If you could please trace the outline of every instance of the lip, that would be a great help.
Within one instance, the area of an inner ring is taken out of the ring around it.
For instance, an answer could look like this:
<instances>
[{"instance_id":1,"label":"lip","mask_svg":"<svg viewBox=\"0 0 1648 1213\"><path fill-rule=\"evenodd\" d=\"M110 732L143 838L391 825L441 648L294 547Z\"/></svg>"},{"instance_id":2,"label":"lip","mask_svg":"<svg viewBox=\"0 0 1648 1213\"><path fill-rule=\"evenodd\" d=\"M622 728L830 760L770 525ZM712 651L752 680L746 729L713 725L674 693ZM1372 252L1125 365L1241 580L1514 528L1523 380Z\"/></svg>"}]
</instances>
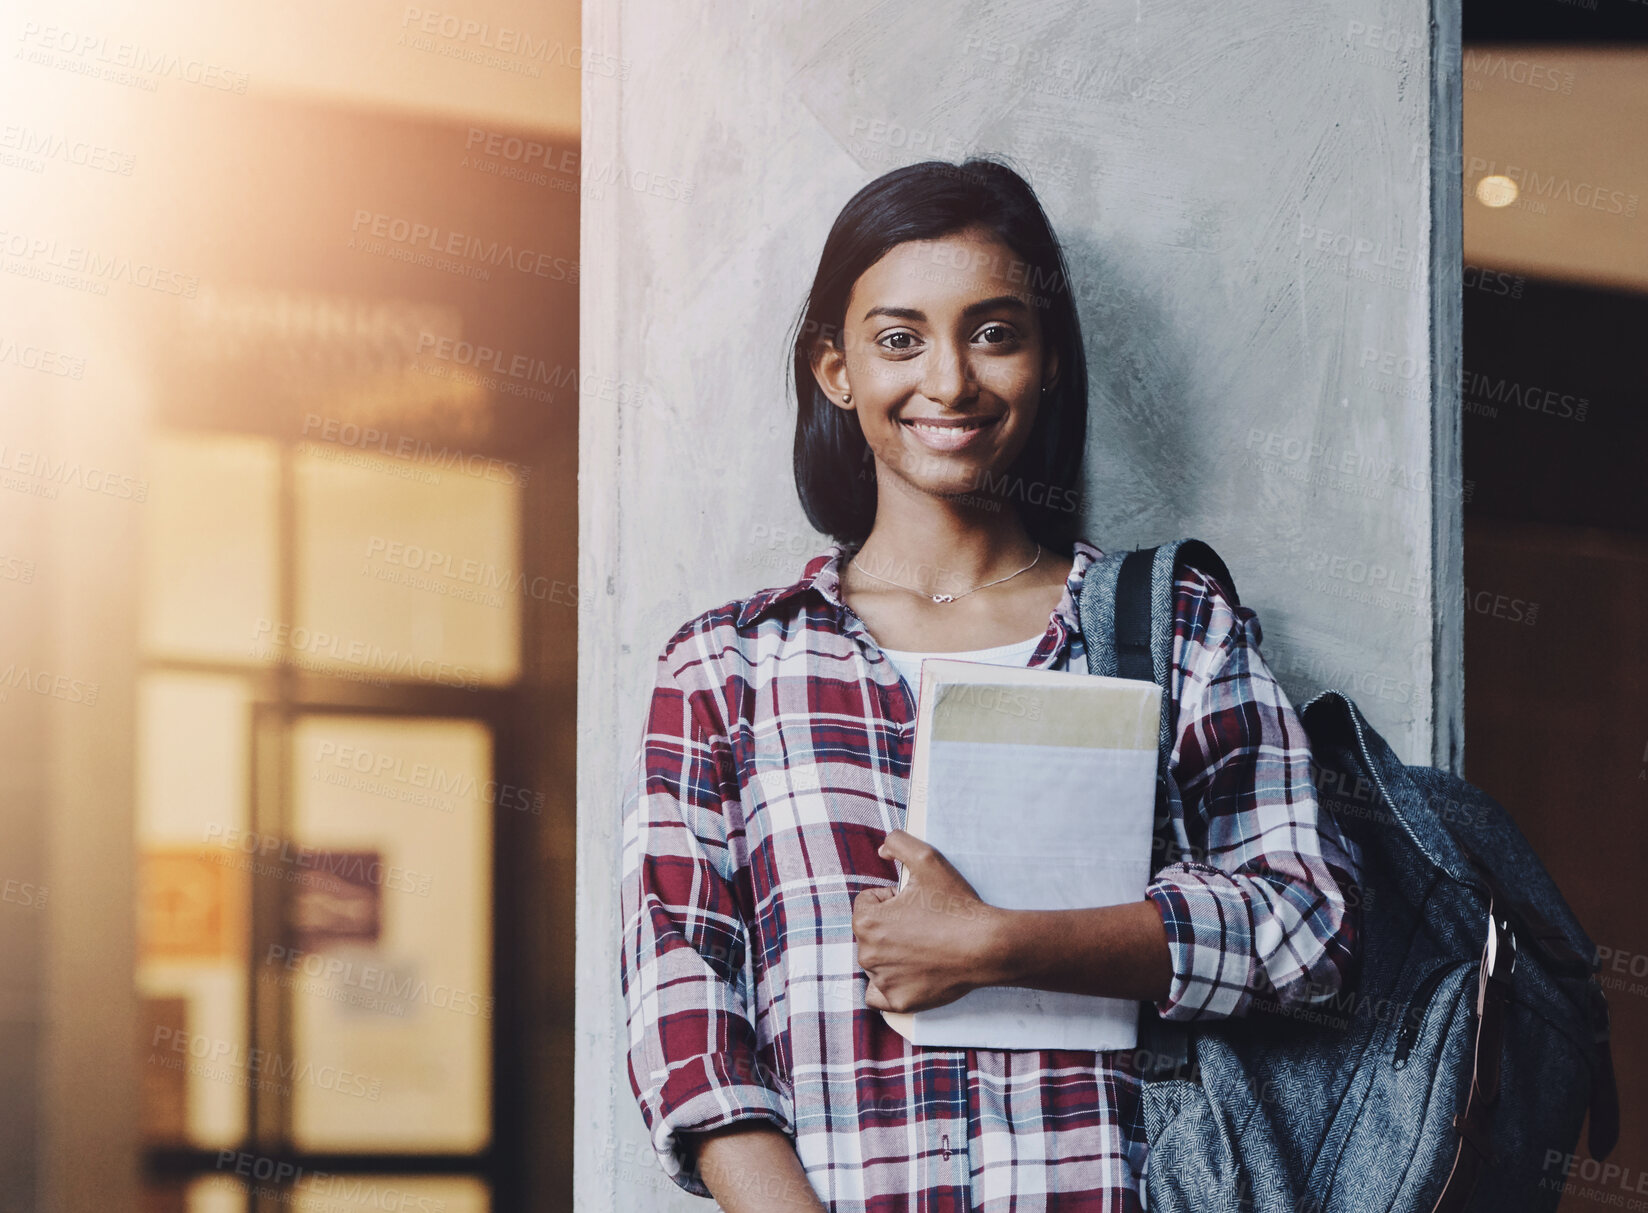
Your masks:
<instances>
[{"instance_id":1,"label":"lip","mask_svg":"<svg viewBox=\"0 0 1648 1213\"><path fill-rule=\"evenodd\" d=\"M920 442L932 450L949 452L963 449L976 443L1001 420L1001 415L991 417L911 418L902 420L901 424Z\"/></svg>"}]
</instances>

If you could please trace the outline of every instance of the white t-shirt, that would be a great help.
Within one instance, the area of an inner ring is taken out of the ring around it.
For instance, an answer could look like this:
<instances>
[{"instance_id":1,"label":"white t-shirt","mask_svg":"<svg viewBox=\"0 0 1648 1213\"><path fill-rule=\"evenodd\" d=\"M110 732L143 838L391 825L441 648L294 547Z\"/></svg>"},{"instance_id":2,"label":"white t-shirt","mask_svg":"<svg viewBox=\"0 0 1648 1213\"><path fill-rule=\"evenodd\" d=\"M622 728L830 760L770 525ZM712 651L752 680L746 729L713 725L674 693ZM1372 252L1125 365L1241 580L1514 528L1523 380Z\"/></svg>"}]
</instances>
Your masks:
<instances>
[{"instance_id":1,"label":"white t-shirt","mask_svg":"<svg viewBox=\"0 0 1648 1213\"><path fill-rule=\"evenodd\" d=\"M1045 634L1041 632L1023 641L979 650L942 652L898 650L883 647L882 651L893 663L910 689L912 696L919 696L921 662L927 658L939 658L987 663L1008 666L1027 667L1031 657Z\"/></svg>"}]
</instances>

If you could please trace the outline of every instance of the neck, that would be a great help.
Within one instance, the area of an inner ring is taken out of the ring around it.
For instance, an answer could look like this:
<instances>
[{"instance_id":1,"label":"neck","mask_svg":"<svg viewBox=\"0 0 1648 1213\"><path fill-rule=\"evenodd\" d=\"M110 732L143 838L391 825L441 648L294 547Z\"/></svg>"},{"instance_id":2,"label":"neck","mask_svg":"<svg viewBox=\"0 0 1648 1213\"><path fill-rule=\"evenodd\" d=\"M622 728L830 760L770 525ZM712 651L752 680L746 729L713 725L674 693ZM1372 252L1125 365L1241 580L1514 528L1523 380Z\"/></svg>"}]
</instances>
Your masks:
<instances>
[{"instance_id":1,"label":"neck","mask_svg":"<svg viewBox=\"0 0 1648 1213\"><path fill-rule=\"evenodd\" d=\"M855 567L927 593L961 593L989 581L1014 573L1037 557L1038 547L1014 510L1003 501L998 511L916 492L885 476L879 486L876 517L872 530L853 558Z\"/></svg>"}]
</instances>

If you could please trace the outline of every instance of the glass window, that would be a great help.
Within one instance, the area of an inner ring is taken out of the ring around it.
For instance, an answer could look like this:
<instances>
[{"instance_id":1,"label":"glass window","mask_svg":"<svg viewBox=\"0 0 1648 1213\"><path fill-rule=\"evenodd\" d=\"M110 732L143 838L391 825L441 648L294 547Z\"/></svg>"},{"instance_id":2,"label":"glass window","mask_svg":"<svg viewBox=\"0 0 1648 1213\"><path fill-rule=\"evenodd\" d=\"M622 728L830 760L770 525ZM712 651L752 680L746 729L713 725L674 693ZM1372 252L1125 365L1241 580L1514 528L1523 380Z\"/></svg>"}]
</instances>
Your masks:
<instances>
[{"instance_id":1,"label":"glass window","mask_svg":"<svg viewBox=\"0 0 1648 1213\"><path fill-rule=\"evenodd\" d=\"M246 1213L247 1192L242 1183L225 1177L210 1177L193 1181L188 1185L186 1199L187 1213Z\"/></svg>"},{"instance_id":2,"label":"glass window","mask_svg":"<svg viewBox=\"0 0 1648 1213\"><path fill-rule=\"evenodd\" d=\"M418 1176L325 1174L292 1187L289 1200L281 1203L297 1213L372 1213L388 1209L436 1213L489 1213L491 1205L488 1189L481 1181L465 1177L426 1177Z\"/></svg>"},{"instance_id":3,"label":"glass window","mask_svg":"<svg viewBox=\"0 0 1648 1213\"><path fill-rule=\"evenodd\" d=\"M469 720L309 714L296 720L292 735L293 860L281 981L290 990L292 1051L290 1091L293 1142L306 1151L478 1151L490 1138L492 990L491 955L492 736L484 724Z\"/></svg>"},{"instance_id":4,"label":"glass window","mask_svg":"<svg viewBox=\"0 0 1648 1213\"><path fill-rule=\"evenodd\" d=\"M297 615L287 640L292 662L362 677L387 677L462 686L508 682L518 674L521 599L535 588L535 577L519 567L519 491L516 471L503 461L418 442L405 459L312 442L296 456L297 512Z\"/></svg>"},{"instance_id":5,"label":"glass window","mask_svg":"<svg viewBox=\"0 0 1648 1213\"><path fill-rule=\"evenodd\" d=\"M271 440L237 435L177 432L153 435L149 452L150 482L143 568L142 637L151 655L246 662L267 655L267 635L277 614L277 517L278 447Z\"/></svg>"},{"instance_id":6,"label":"glass window","mask_svg":"<svg viewBox=\"0 0 1648 1213\"><path fill-rule=\"evenodd\" d=\"M248 781L250 711L244 682L232 677L147 673L139 680L137 833L139 853L139 965L137 983L145 1020L140 1038L142 1121L145 1139L160 1144L223 1147L239 1143L246 1133L246 1094L243 1079L249 1048L247 1009L250 857L244 849L249 818Z\"/></svg>"}]
</instances>

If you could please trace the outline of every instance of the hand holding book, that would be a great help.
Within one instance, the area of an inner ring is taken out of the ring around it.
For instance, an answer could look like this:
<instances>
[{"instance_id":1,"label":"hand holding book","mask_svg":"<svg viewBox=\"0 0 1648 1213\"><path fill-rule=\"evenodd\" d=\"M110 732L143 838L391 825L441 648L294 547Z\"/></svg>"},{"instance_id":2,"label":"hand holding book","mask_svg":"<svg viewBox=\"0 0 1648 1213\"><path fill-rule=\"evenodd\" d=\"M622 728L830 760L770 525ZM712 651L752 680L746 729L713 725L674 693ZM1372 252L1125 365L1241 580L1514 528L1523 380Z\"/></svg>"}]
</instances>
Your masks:
<instances>
[{"instance_id":1,"label":"hand holding book","mask_svg":"<svg viewBox=\"0 0 1648 1213\"><path fill-rule=\"evenodd\" d=\"M877 853L900 862L911 874L897 893L884 887L864 891L855 899L853 925L861 965L869 976L866 1005L882 1011L911 1012L943 1005L983 986L999 985L1135 1000L1158 1001L1166 996L1172 977L1166 932L1154 903L1146 900L1121 905L1068 910L1009 910L986 904L940 852L904 830L894 830Z\"/></svg>"},{"instance_id":2,"label":"hand holding book","mask_svg":"<svg viewBox=\"0 0 1648 1213\"><path fill-rule=\"evenodd\" d=\"M863 891L854 901L852 926L858 945L859 962L870 978L865 1001L873 1009L907 1012L943 1005L983 985L994 984L994 958L987 955L987 946L995 935L992 926L1004 912L982 901L972 886L937 849L904 830L893 830L877 853L902 864L910 875L897 891L882 886Z\"/></svg>"},{"instance_id":3,"label":"hand holding book","mask_svg":"<svg viewBox=\"0 0 1648 1213\"><path fill-rule=\"evenodd\" d=\"M1135 1046L1140 992L1166 994L1171 965L1160 913L1143 897L1148 883L1161 691L1152 683L1041 669L1021 669L931 657L922 666L905 828L889 832L883 856L902 860L900 889L861 894L854 922L867 975L866 1003L913 1044L954 1048L1115 1050Z\"/></svg>"}]
</instances>

